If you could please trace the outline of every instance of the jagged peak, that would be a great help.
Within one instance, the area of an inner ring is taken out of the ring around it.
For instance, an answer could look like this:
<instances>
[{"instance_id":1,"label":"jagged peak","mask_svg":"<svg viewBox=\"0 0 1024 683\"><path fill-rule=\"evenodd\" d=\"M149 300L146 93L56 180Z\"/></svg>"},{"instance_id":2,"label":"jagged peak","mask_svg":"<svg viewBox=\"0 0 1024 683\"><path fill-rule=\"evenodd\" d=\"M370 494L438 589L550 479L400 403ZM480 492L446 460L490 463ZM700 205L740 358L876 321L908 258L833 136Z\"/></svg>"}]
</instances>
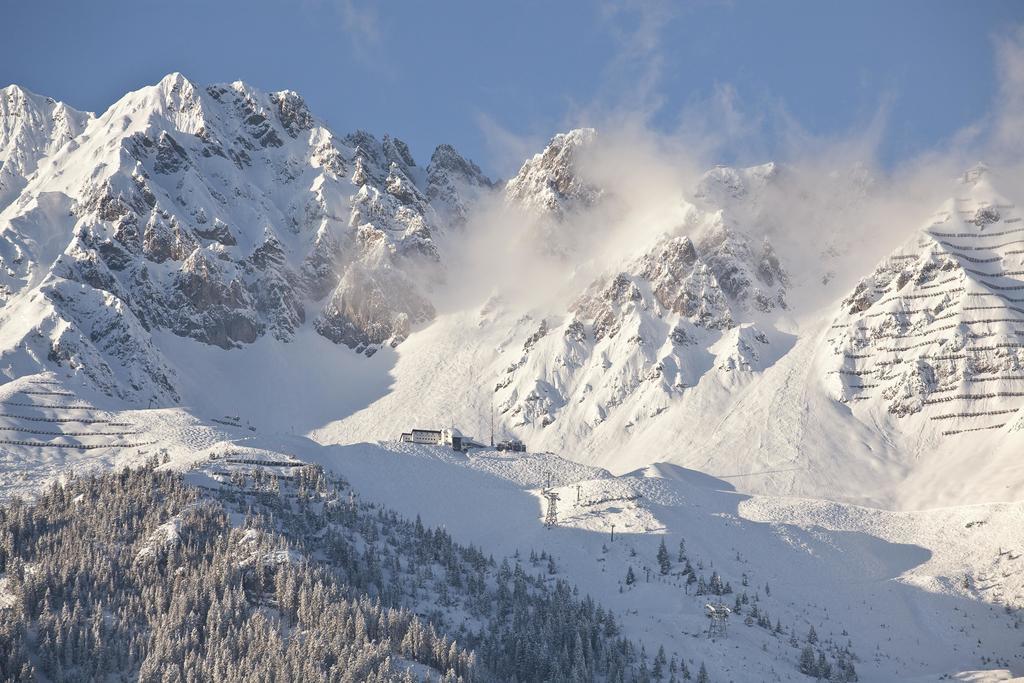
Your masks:
<instances>
[{"instance_id":1,"label":"jagged peak","mask_svg":"<svg viewBox=\"0 0 1024 683\"><path fill-rule=\"evenodd\" d=\"M43 96L33 92L17 84L11 84L0 89L0 93L9 101L22 102L45 102L49 104L56 104L56 100L47 96Z\"/></svg>"},{"instance_id":2,"label":"jagged peak","mask_svg":"<svg viewBox=\"0 0 1024 683\"><path fill-rule=\"evenodd\" d=\"M544 150L525 162L515 177L508 181L506 188L507 198L556 217L561 216L570 206L592 206L602 195L604 191L581 178L577 167L579 152L592 145L598 134L594 128L579 128L555 135Z\"/></svg>"},{"instance_id":3,"label":"jagged peak","mask_svg":"<svg viewBox=\"0 0 1024 683\"><path fill-rule=\"evenodd\" d=\"M378 146L379 142L373 134L364 129L358 129L344 136L343 140L345 144L353 148L359 147L370 148L374 148Z\"/></svg>"},{"instance_id":4,"label":"jagged peak","mask_svg":"<svg viewBox=\"0 0 1024 683\"><path fill-rule=\"evenodd\" d=\"M455 174L462 181L481 186L492 187L494 183L485 175L476 163L463 157L451 144L442 144L437 146L432 154L427 168L428 176L432 181L441 174Z\"/></svg>"},{"instance_id":5,"label":"jagged peak","mask_svg":"<svg viewBox=\"0 0 1024 683\"><path fill-rule=\"evenodd\" d=\"M183 109L192 107L199 101L199 88L180 72L172 72L161 79L155 86L156 90L160 93L162 102L174 108Z\"/></svg>"},{"instance_id":6,"label":"jagged peak","mask_svg":"<svg viewBox=\"0 0 1024 683\"><path fill-rule=\"evenodd\" d=\"M591 145L597 137L597 131L592 128L578 128L554 135L550 140L544 150L536 154L524 163L517 177L539 168L550 168L554 166L572 166L575 160L575 154L581 148Z\"/></svg>"},{"instance_id":7,"label":"jagged peak","mask_svg":"<svg viewBox=\"0 0 1024 683\"><path fill-rule=\"evenodd\" d=\"M382 137L381 146L388 162L397 164L405 170L417 166L405 141L386 134Z\"/></svg>"},{"instance_id":8,"label":"jagged peak","mask_svg":"<svg viewBox=\"0 0 1024 683\"><path fill-rule=\"evenodd\" d=\"M18 85L10 85L0 90L0 209L19 193L42 159L59 149L81 133L93 117L92 113L80 112L52 98L36 94Z\"/></svg>"},{"instance_id":9,"label":"jagged peak","mask_svg":"<svg viewBox=\"0 0 1024 683\"><path fill-rule=\"evenodd\" d=\"M140 121L153 116L163 117L173 119L179 127L195 132L201 126L202 112L202 95L200 90L180 72L172 72L153 85L148 85L126 94L111 106L100 118L120 126L120 121L125 117Z\"/></svg>"},{"instance_id":10,"label":"jagged peak","mask_svg":"<svg viewBox=\"0 0 1024 683\"><path fill-rule=\"evenodd\" d=\"M311 129L316 125L316 121L303 98L296 92L292 90L281 90L269 94L270 101L275 107L279 121L289 134L295 137L302 131Z\"/></svg>"},{"instance_id":11,"label":"jagged peak","mask_svg":"<svg viewBox=\"0 0 1024 683\"><path fill-rule=\"evenodd\" d=\"M41 112L55 112L61 110L79 118L90 118L94 115L90 112L77 110L63 102L48 96L38 94L17 84L10 84L0 90L0 109L9 112L12 105L25 109L29 108Z\"/></svg>"},{"instance_id":12,"label":"jagged peak","mask_svg":"<svg viewBox=\"0 0 1024 683\"><path fill-rule=\"evenodd\" d=\"M582 128L571 129L564 133L555 134L547 146L578 146L590 144L597 138L597 132L595 128L589 127L580 127Z\"/></svg>"}]
</instances>

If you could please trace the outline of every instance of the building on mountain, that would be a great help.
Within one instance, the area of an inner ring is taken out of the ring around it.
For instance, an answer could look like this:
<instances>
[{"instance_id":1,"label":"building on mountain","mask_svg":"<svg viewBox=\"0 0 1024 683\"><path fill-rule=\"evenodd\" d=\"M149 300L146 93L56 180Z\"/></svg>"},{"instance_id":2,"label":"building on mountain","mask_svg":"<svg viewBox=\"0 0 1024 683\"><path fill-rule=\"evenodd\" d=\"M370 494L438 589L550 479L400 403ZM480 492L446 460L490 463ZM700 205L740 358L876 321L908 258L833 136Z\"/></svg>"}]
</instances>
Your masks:
<instances>
[{"instance_id":1,"label":"building on mountain","mask_svg":"<svg viewBox=\"0 0 1024 683\"><path fill-rule=\"evenodd\" d=\"M464 451L470 448L483 448L484 444L476 442L470 436L462 434L460 430L453 427L438 430L422 429L414 429L409 432L401 433L400 442L430 445L450 445L454 451Z\"/></svg>"},{"instance_id":2,"label":"building on mountain","mask_svg":"<svg viewBox=\"0 0 1024 683\"><path fill-rule=\"evenodd\" d=\"M405 442L420 444L437 445L441 444L443 439L442 430L414 429L410 432L402 433L400 441Z\"/></svg>"}]
</instances>

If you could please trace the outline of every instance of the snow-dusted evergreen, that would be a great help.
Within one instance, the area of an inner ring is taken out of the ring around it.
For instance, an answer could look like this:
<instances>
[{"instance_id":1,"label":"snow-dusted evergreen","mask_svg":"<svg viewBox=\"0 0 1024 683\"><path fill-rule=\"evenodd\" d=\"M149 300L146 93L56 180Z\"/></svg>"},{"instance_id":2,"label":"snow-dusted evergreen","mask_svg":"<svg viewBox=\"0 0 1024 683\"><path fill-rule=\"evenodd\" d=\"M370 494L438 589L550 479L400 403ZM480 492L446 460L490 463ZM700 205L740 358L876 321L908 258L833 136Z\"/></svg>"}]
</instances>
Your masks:
<instances>
[{"instance_id":1,"label":"snow-dusted evergreen","mask_svg":"<svg viewBox=\"0 0 1024 683\"><path fill-rule=\"evenodd\" d=\"M0 610L0 639L5 653L0 668L4 680L128 678L136 680L318 680L363 681L418 680L421 672L442 681L590 680L650 680L635 669L636 646L621 637L614 617L589 598L580 599L568 584L531 574L506 559L498 566L477 548L457 545L443 530L427 528L365 503L356 503L348 487L310 466L282 480L260 468L236 473L214 496L183 484L180 476L153 472L153 462L143 469L74 480L53 486L34 503L16 502L0 509L0 567L8 608Z\"/></svg>"}]
</instances>

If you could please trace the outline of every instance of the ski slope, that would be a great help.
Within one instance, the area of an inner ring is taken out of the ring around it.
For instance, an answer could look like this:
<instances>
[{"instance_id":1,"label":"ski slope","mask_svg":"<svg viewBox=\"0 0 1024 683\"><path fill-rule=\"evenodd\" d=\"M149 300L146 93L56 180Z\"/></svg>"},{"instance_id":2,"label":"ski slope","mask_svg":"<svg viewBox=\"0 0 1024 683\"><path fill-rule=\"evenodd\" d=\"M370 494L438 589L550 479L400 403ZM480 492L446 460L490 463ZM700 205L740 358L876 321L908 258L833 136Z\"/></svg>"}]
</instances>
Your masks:
<instances>
[{"instance_id":1,"label":"ski slope","mask_svg":"<svg viewBox=\"0 0 1024 683\"><path fill-rule=\"evenodd\" d=\"M190 472L190 480L200 485L209 467L224 468L223 453L276 468L290 462L315 462L348 479L360 496L445 528L461 541L477 544L496 556L517 554L528 565L531 552L551 554L558 574L618 613L629 636L643 642L652 656L660 646L688 661L693 672L704 661L714 680L800 680L795 668L805 633L813 626L822 641L853 651L860 681L929 680L975 672L973 680L1001 680L1024 673L1020 629L1024 622L1024 549L1018 532L1024 523L1024 503L998 503L901 512L815 499L743 494L729 481L666 462L618 474L549 453L455 452L446 447L384 442L328 445L266 426L244 414L201 417L181 409L120 410L76 388L57 376L29 376L3 386L3 412L52 419L93 419L131 426L129 436L105 435L101 423L83 426L68 422L52 423L66 437L14 432L15 440L38 441L36 446L6 444L0 452L4 496L30 494L54 477L128 465L154 455L168 457L168 467ZM704 605L710 598L688 592L676 555L680 538L696 571L706 578L716 570L735 592L720 599L730 604L743 590L784 629L783 635L733 618L726 639L708 640ZM559 495L559 526L545 529L542 490L549 483ZM655 556L663 538L673 561L669 575L661 576ZM36 423L5 416L3 425L26 430ZM623 584L630 567L639 579L631 588ZM797 632L799 648L789 642L791 628Z\"/></svg>"}]
</instances>

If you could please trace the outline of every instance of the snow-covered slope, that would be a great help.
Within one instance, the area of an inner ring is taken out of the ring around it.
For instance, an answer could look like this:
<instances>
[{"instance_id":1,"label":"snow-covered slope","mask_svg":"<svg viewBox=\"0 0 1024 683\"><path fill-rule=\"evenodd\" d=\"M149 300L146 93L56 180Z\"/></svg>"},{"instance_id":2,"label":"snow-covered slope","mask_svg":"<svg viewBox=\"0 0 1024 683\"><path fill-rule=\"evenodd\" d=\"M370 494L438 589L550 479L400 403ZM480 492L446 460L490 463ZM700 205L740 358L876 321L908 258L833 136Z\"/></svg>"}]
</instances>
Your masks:
<instances>
[{"instance_id":1,"label":"snow-covered slope","mask_svg":"<svg viewBox=\"0 0 1024 683\"><path fill-rule=\"evenodd\" d=\"M926 411L930 420L941 422L944 436L971 429L999 429L1019 407L1023 384L1021 328L1024 318L1017 292L1024 289L1023 226L1014 204L995 189L991 173L977 169L964 180L962 197L952 199L939 209L935 222L887 259L842 302L842 312L833 326L837 353L836 396L842 401L871 401L884 403L891 414L902 416Z\"/></svg>"},{"instance_id":2,"label":"snow-covered slope","mask_svg":"<svg viewBox=\"0 0 1024 683\"><path fill-rule=\"evenodd\" d=\"M288 476L284 467L300 462L317 463L350 481L362 500L382 503L409 517L446 529L456 539L479 546L486 554L513 555L528 573L569 581L615 612L626 636L644 644L649 658L662 646L695 673L703 663L714 680L758 681L801 680L796 668L812 627L819 642L812 645L834 667L842 660L854 664L860 681L928 680L977 670L977 680L996 680L1024 671L1019 636L1024 585L1018 529L1024 512L1020 503L969 506L917 512L893 512L813 500L741 495L727 482L663 462L615 477L605 470L544 453L507 454L485 449L463 454L444 447L387 442L324 446L304 438L249 430L245 418L203 422L181 409L103 411L68 397L36 394L38 383L61 384L50 377L25 378L4 401L18 402L21 415L45 412L51 419L98 418L127 426L153 445L90 451L38 447L38 451L62 454L10 462L5 451L0 463L16 466L25 477L2 494L37 491L55 472L73 469L81 474L114 465L138 463L155 454L170 468L188 472L187 481L213 487L233 473L264 466L268 476ZM725 638L708 638L704 604L721 601L733 610ZM544 528L545 486L559 495L558 528ZM123 437L79 436L77 442L122 445ZM715 574L730 592L697 594L700 586L713 584ZM663 540L668 548L667 572L663 574L656 555ZM108 425L74 426L75 431L114 431ZM73 431L69 423L50 423L50 428ZM685 571L688 564L694 571L693 584ZM73 436L52 440L74 444ZM637 581L625 582L630 569Z\"/></svg>"}]
</instances>

